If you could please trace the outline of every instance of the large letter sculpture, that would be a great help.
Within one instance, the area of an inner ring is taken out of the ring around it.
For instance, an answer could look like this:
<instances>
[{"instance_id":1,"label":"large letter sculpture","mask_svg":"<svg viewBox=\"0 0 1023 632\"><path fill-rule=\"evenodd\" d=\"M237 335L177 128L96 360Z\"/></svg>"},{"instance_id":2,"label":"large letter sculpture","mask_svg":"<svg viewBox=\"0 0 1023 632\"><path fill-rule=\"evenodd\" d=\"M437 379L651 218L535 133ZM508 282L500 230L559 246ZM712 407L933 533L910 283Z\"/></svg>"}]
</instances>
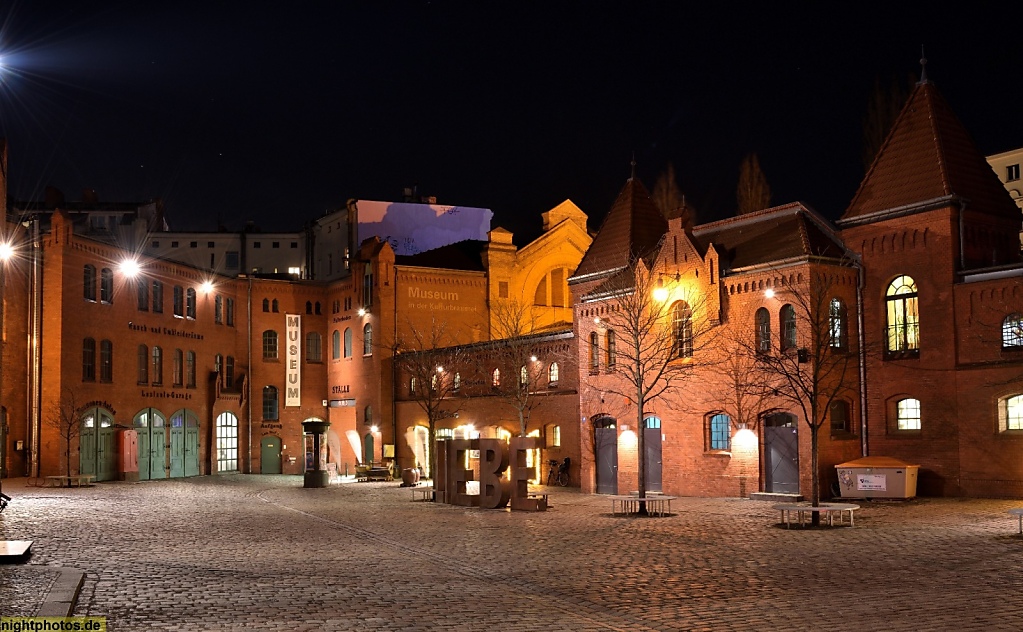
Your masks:
<instances>
[{"instance_id":1,"label":"large letter sculpture","mask_svg":"<svg viewBox=\"0 0 1023 632\"><path fill-rule=\"evenodd\" d=\"M504 479L503 474L508 465L505 443L497 439L478 439L480 459L480 488L479 507L490 509L503 508L508 504L509 496L509 486L508 481Z\"/></svg>"},{"instance_id":2,"label":"large letter sculpture","mask_svg":"<svg viewBox=\"0 0 1023 632\"><path fill-rule=\"evenodd\" d=\"M447 503L464 506L475 506L478 501L478 496L467 494L467 482L472 480L473 471L465 469L465 465L467 453L471 448L471 441L466 439L456 439L447 441L448 457L448 474L446 483L447 493Z\"/></svg>"},{"instance_id":3,"label":"large letter sculpture","mask_svg":"<svg viewBox=\"0 0 1023 632\"><path fill-rule=\"evenodd\" d=\"M547 507L546 502L543 498L528 498L528 482L534 475L534 469L527 467L527 455L529 451L538 448L540 439L536 437L513 437L510 442L511 460L511 477L512 491L511 506L512 510L539 511L545 511Z\"/></svg>"}]
</instances>

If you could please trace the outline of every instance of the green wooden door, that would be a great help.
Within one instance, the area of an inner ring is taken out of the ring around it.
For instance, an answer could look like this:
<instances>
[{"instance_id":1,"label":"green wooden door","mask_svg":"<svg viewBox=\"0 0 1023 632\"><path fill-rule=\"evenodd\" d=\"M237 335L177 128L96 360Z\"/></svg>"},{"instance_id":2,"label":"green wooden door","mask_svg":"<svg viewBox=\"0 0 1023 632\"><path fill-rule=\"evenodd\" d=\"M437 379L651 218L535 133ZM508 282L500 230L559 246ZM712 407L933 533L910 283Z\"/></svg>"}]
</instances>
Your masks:
<instances>
[{"instance_id":1,"label":"green wooden door","mask_svg":"<svg viewBox=\"0 0 1023 632\"><path fill-rule=\"evenodd\" d=\"M96 467L97 465L96 481L116 480L117 476L116 466L117 462L117 455L115 437L112 417L100 412L100 426L97 434Z\"/></svg>"},{"instance_id":2,"label":"green wooden door","mask_svg":"<svg viewBox=\"0 0 1023 632\"><path fill-rule=\"evenodd\" d=\"M137 441L139 480L149 480L150 463L150 435L148 426L143 428L137 428Z\"/></svg>"},{"instance_id":3,"label":"green wooden door","mask_svg":"<svg viewBox=\"0 0 1023 632\"><path fill-rule=\"evenodd\" d=\"M374 436L370 433L365 435L364 440L364 463L369 464L373 463L375 451L374 448Z\"/></svg>"},{"instance_id":4,"label":"green wooden door","mask_svg":"<svg viewBox=\"0 0 1023 632\"><path fill-rule=\"evenodd\" d=\"M261 443L261 463L260 474L282 474L281 453L281 447L282 443L280 438L276 436L267 436L262 438Z\"/></svg>"},{"instance_id":5,"label":"green wooden door","mask_svg":"<svg viewBox=\"0 0 1023 632\"><path fill-rule=\"evenodd\" d=\"M185 456L185 442L184 421L183 416L175 416L171 418L170 435L170 471L169 476L172 478L185 476L184 466Z\"/></svg>"},{"instance_id":6,"label":"green wooden door","mask_svg":"<svg viewBox=\"0 0 1023 632\"><path fill-rule=\"evenodd\" d=\"M198 420L190 413L186 413L186 420L184 446L184 462L185 476L198 476L200 472L199 467L199 435Z\"/></svg>"},{"instance_id":7,"label":"green wooden door","mask_svg":"<svg viewBox=\"0 0 1023 632\"><path fill-rule=\"evenodd\" d=\"M150 477L150 479L161 479L167 477L166 458L166 439L164 426L150 428Z\"/></svg>"},{"instance_id":8,"label":"green wooden door","mask_svg":"<svg viewBox=\"0 0 1023 632\"><path fill-rule=\"evenodd\" d=\"M79 451L80 455L79 468L79 473L93 476L97 475L96 452L96 429L94 425L95 418L89 418L83 414L82 427L79 439ZM62 455L62 459L67 458Z\"/></svg>"}]
</instances>

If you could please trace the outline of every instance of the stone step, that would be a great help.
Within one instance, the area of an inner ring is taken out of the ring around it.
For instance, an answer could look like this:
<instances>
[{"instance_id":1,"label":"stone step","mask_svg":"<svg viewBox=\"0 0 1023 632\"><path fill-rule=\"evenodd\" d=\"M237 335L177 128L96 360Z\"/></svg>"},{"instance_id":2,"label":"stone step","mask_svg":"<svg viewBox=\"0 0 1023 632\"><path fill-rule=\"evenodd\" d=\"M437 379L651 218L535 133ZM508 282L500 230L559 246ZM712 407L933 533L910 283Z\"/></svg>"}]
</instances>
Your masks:
<instances>
[{"instance_id":1,"label":"stone step","mask_svg":"<svg viewBox=\"0 0 1023 632\"><path fill-rule=\"evenodd\" d=\"M799 494L757 492L749 495L750 500L755 500L781 502L798 502L804 500L803 496Z\"/></svg>"},{"instance_id":2,"label":"stone step","mask_svg":"<svg viewBox=\"0 0 1023 632\"><path fill-rule=\"evenodd\" d=\"M12 540L8 541L0 541L0 563L18 563L27 561L33 541Z\"/></svg>"}]
</instances>

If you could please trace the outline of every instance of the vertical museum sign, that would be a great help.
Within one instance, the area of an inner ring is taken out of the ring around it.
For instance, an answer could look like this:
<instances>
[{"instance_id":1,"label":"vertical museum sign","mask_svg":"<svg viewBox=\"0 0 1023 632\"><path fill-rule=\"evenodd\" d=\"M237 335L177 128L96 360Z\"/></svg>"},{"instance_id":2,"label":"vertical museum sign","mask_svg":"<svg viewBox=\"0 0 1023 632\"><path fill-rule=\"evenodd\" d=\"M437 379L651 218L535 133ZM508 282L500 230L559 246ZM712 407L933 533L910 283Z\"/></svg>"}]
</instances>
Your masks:
<instances>
[{"instance_id":1,"label":"vertical museum sign","mask_svg":"<svg viewBox=\"0 0 1023 632\"><path fill-rule=\"evenodd\" d=\"M300 349L301 323L300 315L286 314L286 392L285 407L301 407Z\"/></svg>"}]
</instances>

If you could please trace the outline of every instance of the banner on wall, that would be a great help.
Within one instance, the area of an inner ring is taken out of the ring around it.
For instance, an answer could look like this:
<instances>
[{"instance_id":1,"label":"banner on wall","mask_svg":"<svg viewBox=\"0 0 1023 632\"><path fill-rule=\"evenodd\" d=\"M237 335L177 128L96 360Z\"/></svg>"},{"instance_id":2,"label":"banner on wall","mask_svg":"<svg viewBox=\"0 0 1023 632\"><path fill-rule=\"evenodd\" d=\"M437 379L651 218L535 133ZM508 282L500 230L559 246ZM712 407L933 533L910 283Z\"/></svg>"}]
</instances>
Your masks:
<instances>
[{"instance_id":1,"label":"banner on wall","mask_svg":"<svg viewBox=\"0 0 1023 632\"><path fill-rule=\"evenodd\" d=\"M286 314L286 342L285 347L286 387L285 407L301 407L300 351L301 321L300 315Z\"/></svg>"}]
</instances>

